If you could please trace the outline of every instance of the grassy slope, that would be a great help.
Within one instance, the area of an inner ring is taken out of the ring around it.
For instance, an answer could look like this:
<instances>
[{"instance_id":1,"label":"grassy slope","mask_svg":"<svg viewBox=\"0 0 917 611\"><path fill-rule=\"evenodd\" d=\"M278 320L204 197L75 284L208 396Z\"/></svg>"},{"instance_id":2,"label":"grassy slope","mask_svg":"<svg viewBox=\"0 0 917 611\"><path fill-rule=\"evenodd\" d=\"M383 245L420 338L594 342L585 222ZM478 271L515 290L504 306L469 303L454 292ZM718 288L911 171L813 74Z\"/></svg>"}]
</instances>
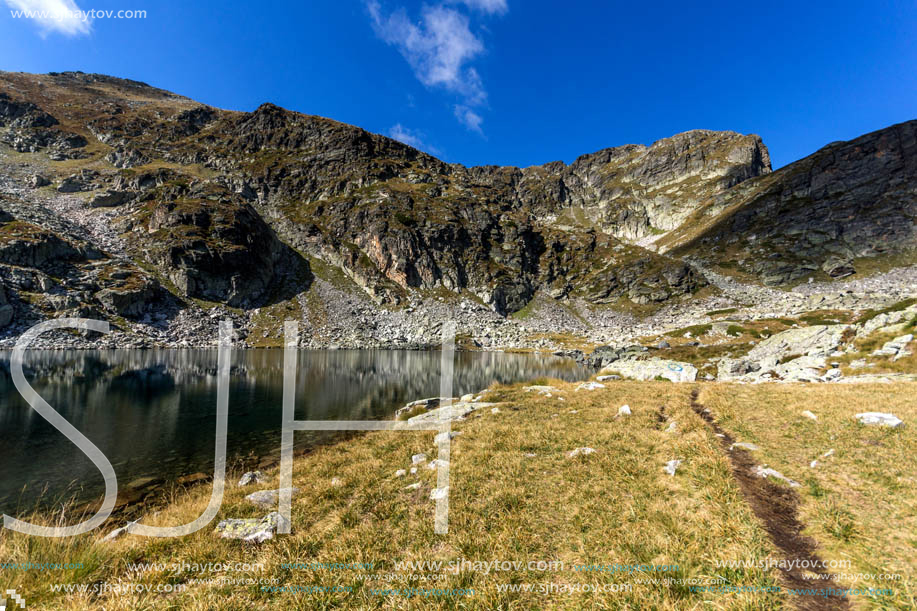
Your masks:
<instances>
[{"instance_id":1,"label":"grassy slope","mask_svg":"<svg viewBox=\"0 0 917 611\"><path fill-rule=\"evenodd\" d=\"M759 463L767 465L802 484L801 520L808 525L807 533L819 540L822 559L851 560L851 568L837 571L841 573L898 573L904 578L899 581L845 579L842 587L893 588L896 597L869 601L859 598L861 608L914 608L917 604L917 590L913 581L917 573L917 502L913 493L915 482L914 452L917 447L917 407L913 400L914 385L873 385L769 385L766 390L755 386L706 385L699 399L738 440L756 443L761 449L753 454ZM853 414L866 411L892 412L907 423L899 429L858 425ZM819 418L815 422L801 415L802 410L811 410ZM831 457L821 458L830 449L836 450ZM814 469L809 464L817 459L818 463ZM760 400L766 392L766 405Z\"/></svg>"},{"instance_id":2,"label":"grassy slope","mask_svg":"<svg viewBox=\"0 0 917 611\"><path fill-rule=\"evenodd\" d=\"M497 415L485 409L455 427L463 433L453 441L449 535L433 534L433 501L428 499L436 472L420 469L420 477L394 478L395 469L408 468L413 452L435 456L431 433L375 432L343 444L321 448L296 463L293 483L303 490L293 501L293 535L253 547L213 537L211 527L182 539L152 540L131 536L103 545L96 536L65 540L42 540L0 530L0 557L6 561L85 562L84 571L2 572L2 585L30 593L30 608L73 609L230 608L406 608L405 598L373 595L369 588L404 587L474 588L474 598L413 598L410 608L529 609L705 608L738 609L779 608L789 601L783 595L756 593L692 593L686 585L634 585L630 593L499 593L495 584L574 584L633 583L636 576L571 570L574 564L679 564L678 577L725 578L730 585L775 585L778 572L759 569L715 569L715 560L761 560L776 552L743 499L714 435L690 409L690 384L618 382L596 391L575 391L575 385L556 382L561 391L550 398L523 391L521 386L495 387L486 399L503 402ZM770 465L803 482L812 477L807 466L813 455L836 447L837 457L815 472L820 498L804 492L803 519L826 547L823 557L851 556L860 566L913 574L914 504L904 493L914 480L907 449L915 447L912 429L895 432L861 429L849 421L850 414L880 404L912 423L917 412L906 404L913 391L911 385L838 387L705 385L701 398L743 440L758 442ZM107 582L180 583L203 576L194 572L130 574L127 562L261 562L266 572L227 576L279 577L282 585L353 586L353 593L267 593L255 585L193 585L186 593L88 596L50 594L47 583ZM357 571L290 571L279 566L287 562L373 562L373 573L390 573L398 560L562 560L567 566L564 572L512 572L447 574L443 582L360 582ZM143 522L164 526L189 522L203 510L210 491L206 486L177 494L171 507ZM220 517L258 517L267 513L242 500L253 489L230 486ZM831 534L838 510L850 513L860 534L841 542ZM565 453L581 445L596 448L597 454L570 460ZM676 457L685 461L674 478L662 473L663 464ZM801 408L820 414L819 425L799 420ZM634 414L615 420L616 409L627 402ZM678 421L678 433L663 432L670 420ZM416 480L422 484L418 491L403 489ZM667 421L659 420L658 408L664 404ZM913 591L895 584L905 598Z\"/></svg>"}]
</instances>

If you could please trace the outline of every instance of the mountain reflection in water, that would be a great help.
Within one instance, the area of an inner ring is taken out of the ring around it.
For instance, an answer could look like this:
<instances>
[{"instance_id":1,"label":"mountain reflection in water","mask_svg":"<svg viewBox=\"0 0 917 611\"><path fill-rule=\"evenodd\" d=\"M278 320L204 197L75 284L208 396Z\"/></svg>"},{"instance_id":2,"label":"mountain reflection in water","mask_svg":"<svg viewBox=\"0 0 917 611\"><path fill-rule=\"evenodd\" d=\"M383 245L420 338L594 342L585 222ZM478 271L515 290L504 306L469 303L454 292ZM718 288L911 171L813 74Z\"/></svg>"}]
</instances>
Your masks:
<instances>
[{"instance_id":1,"label":"mountain reflection in water","mask_svg":"<svg viewBox=\"0 0 917 611\"><path fill-rule=\"evenodd\" d=\"M44 399L104 452L118 474L119 488L146 477L167 481L194 472L213 473L217 350L173 349L165 350L67 351L26 351L24 362L26 379ZM355 350L351 351L300 351L297 381L296 419L380 419L391 418L395 409L412 400L439 395L439 352ZM1 352L0 363L0 510L14 515L33 506L39 495L45 501L74 493L81 501L102 495L102 475L83 453L28 406L12 384L9 366L10 352ZM282 349L259 349L233 352L229 400L228 465L238 456L279 457L283 364ZM568 359L522 354L459 352L455 356L454 395L476 392L496 381L507 383L547 376L570 380L587 377L587 372ZM296 447L308 447L330 439L333 433L296 432Z\"/></svg>"}]
</instances>

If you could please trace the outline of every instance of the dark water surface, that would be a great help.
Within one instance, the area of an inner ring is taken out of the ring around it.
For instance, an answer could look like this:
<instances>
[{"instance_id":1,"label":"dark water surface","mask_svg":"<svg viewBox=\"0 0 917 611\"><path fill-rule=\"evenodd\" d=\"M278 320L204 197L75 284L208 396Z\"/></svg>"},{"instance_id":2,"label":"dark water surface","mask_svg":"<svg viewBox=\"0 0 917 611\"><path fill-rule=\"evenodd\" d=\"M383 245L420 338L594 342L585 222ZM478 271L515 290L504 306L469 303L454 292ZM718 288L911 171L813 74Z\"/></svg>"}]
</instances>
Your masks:
<instances>
[{"instance_id":1,"label":"dark water surface","mask_svg":"<svg viewBox=\"0 0 917 611\"><path fill-rule=\"evenodd\" d=\"M170 350L27 351L24 360L26 378L36 391L55 409L103 451L116 470L120 489L145 478L168 481L195 472L212 473L216 422L217 350L174 349ZM412 400L439 394L440 354L434 351L300 351L296 398L296 419L339 420L390 419L395 409ZM0 352L0 511L15 515L33 507L39 498L44 502L71 495L83 500L99 497L104 491L102 475L80 450L30 408L14 387L9 369L10 352ZM241 456L279 457L283 368L283 351L277 348L233 352L229 399L228 466ZM547 376L570 380L586 378L587 372L568 359L519 354L460 352L455 355L454 395L477 392L495 381L507 383ZM328 440L331 432L296 432L296 447L307 447Z\"/></svg>"}]
</instances>

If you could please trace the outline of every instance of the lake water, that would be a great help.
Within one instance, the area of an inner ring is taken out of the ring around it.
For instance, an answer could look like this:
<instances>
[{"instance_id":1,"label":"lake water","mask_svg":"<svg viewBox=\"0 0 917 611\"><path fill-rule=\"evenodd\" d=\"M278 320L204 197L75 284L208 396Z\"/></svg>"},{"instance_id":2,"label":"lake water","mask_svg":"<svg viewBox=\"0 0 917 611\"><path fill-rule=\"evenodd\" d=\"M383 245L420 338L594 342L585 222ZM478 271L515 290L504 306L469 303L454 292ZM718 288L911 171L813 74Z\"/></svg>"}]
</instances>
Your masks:
<instances>
[{"instance_id":1,"label":"lake water","mask_svg":"<svg viewBox=\"0 0 917 611\"><path fill-rule=\"evenodd\" d=\"M197 472L212 474L216 420L217 350L172 349L165 350L59 351L26 351L24 362L26 379L46 401L104 452L116 470L120 489L147 478L167 482ZM404 351L300 351L296 398L297 420L356 420L392 418L395 409L415 399L439 395L440 354L436 352ZM30 408L14 387L9 368L10 352L0 352L0 511L15 515L24 513L39 500L45 502L71 495L82 501L100 497L104 490L102 475L80 450ZM283 365L283 351L277 348L233 352L229 399L228 466L242 458L279 459ZM570 380L586 378L589 373L568 359L522 354L459 352L455 354L454 395L480 391L495 381L508 383L546 376ZM333 433L296 432L296 447L305 447L328 441Z\"/></svg>"}]
</instances>

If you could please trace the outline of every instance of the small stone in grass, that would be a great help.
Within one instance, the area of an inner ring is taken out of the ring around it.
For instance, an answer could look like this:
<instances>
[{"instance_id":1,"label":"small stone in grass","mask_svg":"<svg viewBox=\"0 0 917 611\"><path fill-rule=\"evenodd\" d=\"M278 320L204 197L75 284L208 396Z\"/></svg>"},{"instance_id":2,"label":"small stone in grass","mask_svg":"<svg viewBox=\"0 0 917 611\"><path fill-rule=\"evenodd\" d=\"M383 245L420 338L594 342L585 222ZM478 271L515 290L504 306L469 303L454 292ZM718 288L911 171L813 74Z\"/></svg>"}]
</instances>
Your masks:
<instances>
[{"instance_id":1,"label":"small stone in grass","mask_svg":"<svg viewBox=\"0 0 917 611\"><path fill-rule=\"evenodd\" d=\"M443 444L448 440L450 440L461 434L461 432L447 432L443 432L438 434L434 437L434 444L439 445Z\"/></svg>"},{"instance_id":2,"label":"small stone in grass","mask_svg":"<svg viewBox=\"0 0 917 611\"><path fill-rule=\"evenodd\" d=\"M753 473L757 476L762 478L771 477L785 482L794 487L799 487L800 484L788 478L779 472L771 468L767 468L759 465L754 468Z\"/></svg>"},{"instance_id":3,"label":"small stone in grass","mask_svg":"<svg viewBox=\"0 0 917 611\"><path fill-rule=\"evenodd\" d=\"M246 472L242 477L238 483L238 486L241 487L246 486L250 484L260 484L266 482L266 478L262 471L254 471L252 472Z\"/></svg>"},{"instance_id":4,"label":"small stone in grass","mask_svg":"<svg viewBox=\"0 0 917 611\"><path fill-rule=\"evenodd\" d=\"M814 421L817 421L817 416L812 412L808 410L804 410L806 411L801 412L801 415Z\"/></svg>"},{"instance_id":5,"label":"small stone in grass","mask_svg":"<svg viewBox=\"0 0 917 611\"><path fill-rule=\"evenodd\" d=\"M438 500L447 498L449 490L448 486L441 488L435 488L431 490L430 497L431 500Z\"/></svg>"},{"instance_id":6,"label":"small stone in grass","mask_svg":"<svg viewBox=\"0 0 917 611\"><path fill-rule=\"evenodd\" d=\"M395 472L395 477L399 477L398 478L406 476L407 472L405 469L400 469Z\"/></svg>"},{"instance_id":7,"label":"small stone in grass","mask_svg":"<svg viewBox=\"0 0 917 611\"><path fill-rule=\"evenodd\" d=\"M407 490L415 490L420 488L421 484L419 482L408 485L404 488Z\"/></svg>"},{"instance_id":8,"label":"small stone in grass","mask_svg":"<svg viewBox=\"0 0 917 611\"><path fill-rule=\"evenodd\" d=\"M586 447L581 447L575 449L568 453L568 458L574 458L581 455L585 456L596 452L596 450L592 448Z\"/></svg>"},{"instance_id":9,"label":"small stone in grass","mask_svg":"<svg viewBox=\"0 0 917 611\"><path fill-rule=\"evenodd\" d=\"M670 476L674 476L678 467L679 467L682 461L678 459L674 459L667 462L664 468L665 472L669 474Z\"/></svg>"},{"instance_id":10,"label":"small stone in grass","mask_svg":"<svg viewBox=\"0 0 917 611\"><path fill-rule=\"evenodd\" d=\"M730 446L730 450L735 448L739 448L744 449L750 451L755 451L760 450L758 446L752 443L746 442L738 442L734 443Z\"/></svg>"},{"instance_id":11,"label":"small stone in grass","mask_svg":"<svg viewBox=\"0 0 917 611\"><path fill-rule=\"evenodd\" d=\"M500 413L500 409L496 407L493 407L491 411L492 414L496 414Z\"/></svg>"},{"instance_id":12,"label":"small stone in grass","mask_svg":"<svg viewBox=\"0 0 917 611\"><path fill-rule=\"evenodd\" d=\"M419 453L421 454L416 454L412 456L412 464L418 464L423 462L427 460L427 455L423 453Z\"/></svg>"},{"instance_id":13,"label":"small stone in grass","mask_svg":"<svg viewBox=\"0 0 917 611\"><path fill-rule=\"evenodd\" d=\"M619 409L617 413L617 416L628 416L632 415L632 412L629 406L630 405L624 405L619 408Z\"/></svg>"},{"instance_id":14,"label":"small stone in grass","mask_svg":"<svg viewBox=\"0 0 917 611\"><path fill-rule=\"evenodd\" d=\"M331 485L335 487L338 487L343 485L343 483L341 479L337 477L333 477L331 481Z\"/></svg>"},{"instance_id":15,"label":"small stone in grass","mask_svg":"<svg viewBox=\"0 0 917 611\"><path fill-rule=\"evenodd\" d=\"M888 426L893 428L897 428L903 424L902 420L892 414L877 412L866 412L862 413L856 414L856 418L860 423L868 425L873 425Z\"/></svg>"}]
</instances>

